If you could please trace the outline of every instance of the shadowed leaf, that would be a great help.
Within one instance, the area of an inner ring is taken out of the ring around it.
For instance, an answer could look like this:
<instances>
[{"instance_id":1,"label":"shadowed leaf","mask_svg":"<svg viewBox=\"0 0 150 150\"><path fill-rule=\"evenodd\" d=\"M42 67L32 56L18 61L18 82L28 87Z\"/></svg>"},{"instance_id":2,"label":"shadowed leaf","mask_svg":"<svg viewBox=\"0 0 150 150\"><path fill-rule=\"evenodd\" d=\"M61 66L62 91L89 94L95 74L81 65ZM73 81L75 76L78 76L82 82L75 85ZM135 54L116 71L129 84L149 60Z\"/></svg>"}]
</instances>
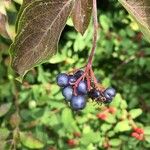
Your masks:
<instances>
[{"instance_id":1,"label":"shadowed leaf","mask_svg":"<svg viewBox=\"0 0 150 150\"><path fill-rule=\"evenodd\" d=\"M9 35L7 30L8 22L6 12L5 5L5 1L0 1L0 33L3 37L8 38L9 38Z\"/></svg>"},{"instance_id":2,"label":"shadowed leaf","mask_svg":"<svg viewBox=\"0 0 150 150\"><path fill-rule=\"evenodd\" d=\"M6 38L9 38L9 36L6 28L7 24L7 19L6 15L5 15L0 12L0 34Z\"/></svg>"},{"instance_id":3,"label":"shadowed leaf","mask_svg":"<svg viewBox=\"0 0 150 150\"><path fill-rule=\"evenodd\" d=\"M20 19L21 15L26 7L30 4L34 2L35 0L30 1L32 0L23 0L23 2L19 11L16 22L16 32L18 32L18 23Z\"/></svg>"},{"instance_id":4,"label":"shadowed leaf","mask_svg":"<svg viewBox=\"0 0 150 150\"><path fill-rule=\"evenodd\" d=\"M35 0L31 2L33 3L27 3L19 19L18 26L18 32L14 42L11 46L10 49L11 54L12 58L12 66L15 71L22 77L25 73L33 67L43 62L47 61L50 57L56 53L57 49L58 42L62 31L66 23L67 19L68 15L69 16L73 6L74 2L74 0L41 0L37 1ZM28 2L30 1L25 1Z\"/></svg>"},{"instance_id":5,"label":"shadowed leaf","mask_svg":"<svg viewBox=\"0 0 150 150\"><path fill-rule=\"evenodd\" d=\"M150 0L119 0L119 1L125 8L136 21L138 24L146 39L150 42Z\"/></svg>"},{"instance_id":6,"label":"shadowed leaf","mask_svg":"<svg viewBox=\"0 0 150 150\"><path fill-rule=\"evenodd\" d=\"M92 0L76 0L75 3L75 4L72 11L72 18L75 29L83 35L88 27L88 24L89 26L92 10Z\"/></svg>"},{"instance_id":7,"label":"shadowed leaf","mask_svg":"<svg viewBox=\"0 0 150 150\"><path fill-rule=\"evenodd\" d=\"M11 103L4 103L6 104L2 104L0 107L0 117L4 116L10 109L11 107Z\"/></svg>"}]
</instances>

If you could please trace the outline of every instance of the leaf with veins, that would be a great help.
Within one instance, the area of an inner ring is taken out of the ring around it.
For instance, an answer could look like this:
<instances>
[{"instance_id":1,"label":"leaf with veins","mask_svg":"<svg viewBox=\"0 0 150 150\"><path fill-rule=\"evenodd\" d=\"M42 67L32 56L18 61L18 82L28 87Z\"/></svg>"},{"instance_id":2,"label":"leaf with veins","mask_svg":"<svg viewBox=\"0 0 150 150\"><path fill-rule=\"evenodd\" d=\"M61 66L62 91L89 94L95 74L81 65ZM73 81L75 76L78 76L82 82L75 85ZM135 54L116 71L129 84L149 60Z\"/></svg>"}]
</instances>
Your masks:
<instances>
[{"instance_id":1,"label":"leaf with veins","mask_svg":"<svg viewBox=\"0 0 150 150\"><path fill-rule=\"evenodd\" d=\"M11 56L12 57L11 62L12 67L22 78L26 72L32 68L43 62L47 61L50 57L56 53L57 49L58 42L62 31L66 23L68 16L69 16L72 9L73 8L74 0L33 0L30 4L29 1L30 0L26 0L27 4L24 7L22 13L18 19L19 19L18 24L18 30L17 35L13 43L10 48Z\"/></svg>"},{"instance_id":2,"label":"leaf with veins","mask_svg":"<svg viewBox=\"0 0 150 150\"><path fill-rule=\"evenodd\" d=\"M75 4L72 11L72 18L75 29L83 35L88 27L88 26L90 22L92 11L93 5L92 1L93 2L92 0L76 0L75 3Z\"/></svg>"},{"instance_id":3,"label":"leaf with veins","mask_svg":"<svg viewBox=\"0 0 150 150\"><path fill-rule=\"evenodd\" d=\"M138 24L146 39L150 42L150 0L119 0L119 1L125 8L136 21Z\"/></svg>"}]
</instances>

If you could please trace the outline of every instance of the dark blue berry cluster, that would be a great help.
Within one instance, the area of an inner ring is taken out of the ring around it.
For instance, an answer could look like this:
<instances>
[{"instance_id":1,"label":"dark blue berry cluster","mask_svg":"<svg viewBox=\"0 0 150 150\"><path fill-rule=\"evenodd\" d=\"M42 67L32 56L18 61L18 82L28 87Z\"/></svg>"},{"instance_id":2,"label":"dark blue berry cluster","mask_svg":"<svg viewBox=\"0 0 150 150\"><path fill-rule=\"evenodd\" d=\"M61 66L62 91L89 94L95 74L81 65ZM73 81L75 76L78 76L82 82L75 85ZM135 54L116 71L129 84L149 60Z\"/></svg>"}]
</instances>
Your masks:
<instances>
[{"instance_id":1,"label":"dark blue berry cluster","mask_svg":"<svg viewBox=\"0 0 150 150\"><path fill-rule=\"evenodd\" d=\"M84 72L83 70L79 70L72 74L60 73L57 77L57 83L62 89L62 94L67 102L68 102L72 109L78 111L76 110L80 110L84 108L85 108L86 104L88 98L90 98L95 101L97 102L110 103L115 95L116 94L115 89L111 88L108 88L104 90L101 90L97 88L95 88L95 86L92 87L93 84L90 85L90 89L88 86L89 85L88 82L93 82L88 80L87 80L84 78L81 77L84 76Z\"/></svg>"}]
</instances>

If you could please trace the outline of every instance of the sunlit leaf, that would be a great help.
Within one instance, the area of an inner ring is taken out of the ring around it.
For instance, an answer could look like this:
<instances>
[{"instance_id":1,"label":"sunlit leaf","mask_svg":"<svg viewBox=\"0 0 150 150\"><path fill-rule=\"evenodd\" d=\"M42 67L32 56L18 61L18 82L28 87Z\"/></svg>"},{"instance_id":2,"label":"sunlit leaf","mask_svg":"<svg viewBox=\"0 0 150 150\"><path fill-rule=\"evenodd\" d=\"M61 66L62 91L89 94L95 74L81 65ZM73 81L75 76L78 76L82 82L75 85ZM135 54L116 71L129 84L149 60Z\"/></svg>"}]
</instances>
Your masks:
<instances>
[{"instance_id":1,"label":"sunlit leaf","mask_svg":"<svg viewBox=\"0 0 150 150\"><path fill-rule=\"evenodd\" d=\"M21 76L22 76L29 70L33 67L36 66L41 63L47 61L50 57L56 53L57 49L58 42L62 31L66 23L68 16L69 16L73 6L74 2L74 0L47 0L35 1L35 0L31 3L26 5L19 19L18 26L18 32L14 42L11 46L10 50L12 58L12 62L11 63L14 70Z\"/></svg>"},{"instance_id":2,"label":"sunlit leaf","mask_svg":"<svg viewBox=\"0 0 150 150\"><path fill-rule=\"evenodd\" d=\"M92 10L92 0L76 0L75 3L74 7L72 11L72 16L73 22L75 29L83 35L87 28L89 24L91 16Z\"/></svg>"},{"instance_id":3,"label":"sunlit leaf","mask_svg":"<svg viewBox=\"0 0 150 150\"><path fill-rule=\"evenodd\" d=\"M123 120L125 121L121 121L117 123L114 129L116 132L120 132L129 131L131 128L129 124L128 120Z\"/></svg>"},{"instance_id":4,"label":"sunlit leaf","mask_svg":"<svg viewBox=\"0 0 150 150\"><path fill-rule=\"evenodd\" d=\"M31 149L41 149L45 146L44 145L41 141L36 138L34 138L32 134L24 133L25 132L20 132L20 139L22 144L27 147Z\"/></svg>"},{"instance_id":5,"label":"sunlit leaf","mask_svg":"<svg viewBox=\"0 0 150 150\"><path fill-rule=\"evenodd\" d=\"M142 111L139 107L138 109L133 109L129 111L129 113L133 119L134 119L141 115L142 113Z\"/></svg>"},{"instance_id":6,"label":"sunlit leaf","mask_svg":"<svg viewBox=\"0 0 150 150\"><path fill-rule=\"evenodd\" d=\"M150 42L150 0L119 0L119 1L125 8L136 21L138 24L146 39Z\"/></svg>"}]
</instances>

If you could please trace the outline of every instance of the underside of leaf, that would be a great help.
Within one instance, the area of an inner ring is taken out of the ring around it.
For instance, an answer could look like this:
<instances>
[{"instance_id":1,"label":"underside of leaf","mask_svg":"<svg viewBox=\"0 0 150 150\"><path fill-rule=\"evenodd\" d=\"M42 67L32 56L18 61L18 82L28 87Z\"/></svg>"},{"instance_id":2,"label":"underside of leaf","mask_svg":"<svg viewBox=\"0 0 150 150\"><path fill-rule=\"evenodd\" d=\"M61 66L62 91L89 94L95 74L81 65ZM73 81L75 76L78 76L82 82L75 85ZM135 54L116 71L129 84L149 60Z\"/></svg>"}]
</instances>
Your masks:
<instances>
[{"instance_id":1,"label":"underside of leaf","mask_svg":"<svg viewBox=\"0 0 150 150\"><path fill-rule=\"evenodd\" d=\"M92 10L92 6L93 6L92 0L76 0L72 11L72 18L75 29L83 35L88 27L88 26L90 22Z\"/></svg>"},{"instance_id":2,"label":"underside of leaf","mask_svg":"<svg viewBox=\"0 0 150 150\"><path fill-rule=\"evenodd\" d=\"M33 67L43 62L47 61L50 57L56 53L57 49L58 42L62 31L66 23L68 16L69 16L73 6L74 2L74 0L33 0L33 1L29 3L29 0L25 0L23 5L24 5L21 11L22 11L19 18L18 23L17 35L13 44L11 45L10 50L12 58L12 66L15 71L16 72L21 76L22 76L29 70Z\"/></svg>"},{"instance_id":3,"label":"underside of leaf","mask_svg":"<svg viewBox=\"0 0 150 150\"><path fill-rule=\"evenodd\" d=\"M150 42L150 0L119 0L119 1L125 8L135 20L138 24L146 39Z\"/></svg>"}]
</instances>

